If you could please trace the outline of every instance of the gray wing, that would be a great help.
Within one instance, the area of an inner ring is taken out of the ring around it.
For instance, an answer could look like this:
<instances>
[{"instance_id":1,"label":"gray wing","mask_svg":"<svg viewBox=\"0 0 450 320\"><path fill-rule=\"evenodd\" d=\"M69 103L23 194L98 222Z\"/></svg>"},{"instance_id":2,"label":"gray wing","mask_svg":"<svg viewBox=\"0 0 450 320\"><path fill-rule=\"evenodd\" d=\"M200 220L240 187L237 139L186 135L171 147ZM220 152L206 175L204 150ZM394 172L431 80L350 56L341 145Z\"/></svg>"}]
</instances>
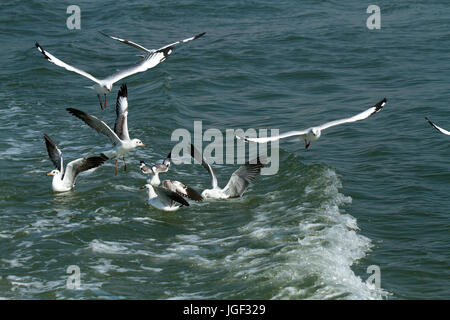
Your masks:
<instances>
[{"instance_id":1,"label":"gray wing","mask_svg":"<svg viewBox=\"0 0 450 320\"><path fill-rule=\"evenodd\" d=\"M161 201L163 201L168 204L172 203L172 201L174 201L183 205L188 206L189 206L189 203L181 196L175 192L172 191L161 187L156 187L154 186L155 193L157 194Z\"/></svg>"},{"instance_id":2,"label":"gray wing","mask_svg":"<svg viewBox=\"0 0 450 320\"><path fill-rule=\"evenodd\" d=\"M47 151L50 159L58 170L59 170L61 174L64 174L63 162L63 158L62 153L55 143L51 140L49 136L44 133L43 135L45 140L46 146Z\"/></svg>"},{"instance_id":3,"label":"gray wing","mask_svg":"<svg viewBox=\"0 0 450 320\"><path fill-rule=\"evenodd\" d=\"M180 195L188 198L195 201L201 201L204 199L203 198L198 192L191 188L178 181L174 180L163 180L162 183L163 187Z\"/></svg>"},{"instance_id":4,"label":"gray wing","mask_svg":"<svg viewBox=\"0 0 450 320\"><path fill-rule=\"evenodd\" d=\"M123 83L118 93L116 105L116 119L114 129L114 131L121 140L130 140L128 129L127 121L128 111L128 106L127 85Z\"/></svg>"},{"instance_id":5,"label":"gray wing","mask_svg":"<svg viewBox=\"0 0 450 320\"><path fill-rule=\"evenodd\" d=\"M108 158L102 155L103 156L96 156L85 158L80 158L72 161L67 165L66 170L64 177L65 182L72 184L74 183L79 173L83 172L88 170L99 166L103 164Z\"/></svg>"},{"instance_id":6,"label":"gray wing","mask_svg":"<svg viewBox=\"0 0 450 320\"><path fill-rule=\"evenodd\" d=\"M163 165L167 166L167 168L169 168L171 164L171 151L166 158L163 163Z\"/></svg>"},{"instance_id":7,"label":"gray wing","mask_svg":"<svg viewBox=\"0 0 450 320\"><path fill-rule=\"evenodd\" d=\"M425 118L431 126L435 128L435 129L441 133L448 135L450 135L450 132L438 126L431 121L426 117Z\"/></svg>"},{"instance_id":8,"label":"gray wing","mask_svg":"<svg viewBox=\"0 0 450 320\"><path fill-rule=\"evenodd\" d=\"M140 161L140 168L142 172L142 173L147 174L153 174L152 169L151 171L151 167L147 166L144 161Z\"/></svg>"},{"instance_id":9,"label":"gray wing","mask_svg":"<svg viewBox=\"0 0 450 320\"><path fill-rule=\"evenodd\" d=\"M258 157L257 159L252 161L248 162L235 171L232 175L228 183L223 190L225 194L229 195L231 197L239 197L243 194L250 183L260 174L261 170L264 166L265 159ZM257 162L253 165L252 162Z\"/></svg>"},{"instance_id":10,"label":"gray wing","mask_svg":"<svg viewBox=\"0 0 450 320\"><path fill-rule=\"evenodd\" d=\"M96 117L88 114L80 110L72 108L66 108L67 111L84 122L99 133L107 136L113 145L121 144L121 140L111 128L105 123Z\"/></svg>"},{"instance_id":11,"label":"gray wing","mask_svg":"<svg viewBox=\"0 0 450 320\"><path fill-rule=\"evenodd\" d=\"M210 173L212 180L212 187L217 189L218 185L217 177L216 177L212 168L203 158L199 151L191 144L191 157L193 158L200 163L201 163L204 168Z\"/></svg>"}]
</instances>

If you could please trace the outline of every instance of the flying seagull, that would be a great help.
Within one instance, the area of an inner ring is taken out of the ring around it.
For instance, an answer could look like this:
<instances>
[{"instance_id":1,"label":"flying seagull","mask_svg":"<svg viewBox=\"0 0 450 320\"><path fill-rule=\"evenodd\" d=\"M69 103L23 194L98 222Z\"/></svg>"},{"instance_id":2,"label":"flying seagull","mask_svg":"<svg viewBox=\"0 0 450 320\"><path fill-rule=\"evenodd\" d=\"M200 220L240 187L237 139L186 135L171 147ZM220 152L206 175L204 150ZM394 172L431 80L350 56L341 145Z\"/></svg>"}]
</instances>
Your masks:
<instances>
[{"instance_id":1,"label":"flying seagull","mask_svg":"<svg viewBox=\"0 0 450 320\"><path fill-rule=\"evenodd\" d=\"M217 178L212 168L204 159L198 150L191 144L191 157L200 163L210 173L212 180L212 189L205 189L201 194L202 198L223 199L241 197L246 190L249 184L260 174L261 170L264 166L263 159L260 157L252 161L246 163L237 169L231 176L227 184L223 189L219 187Z\"/></svg>"},{"instance_id":2,"label":"flying seagull","mask_svg":"<svg viewBox=\"0 0 450 320\"><path fill-rule=\"evenodd\" d=\"M305 141L305 150L309 147L311 142L319 139L323 130L338 125L346 123L354 122L365 119L378 112L384 107L387 101L385 98L370 108L365 111L358 114L352 117L333 121L323 124L319 126L311 127L305 130L297 131L291 131L277 136L273 136L264 138L247 138L240 136L236 136L237 138L248 142L265 143L271 141L275 141L284 138L294 136L298 136Z\"/></svg>"},{"instance_id":3,"label":"flying seagull","mask_svg":"<svg viewBox=\"0 0 450 320\"><path fill-rule=\"evenodd\" d=\"M426 117L425 118L431 126L435 128L438 131L444 134L449 135L450 135L450 132L436 125Z\"/></svg>"},{"instance_id":4,"label":"flying seagull","mask_svg":"<svg viewBox=\"0 0 450 320\"><path fill-rule=\"evenodd\" d=\"M62 153L55 143L51 140L49 136L44 133L43 135L45 140L47 151L50 159L57 168L46 174L49 176L53 176L52 185L53 191L58 192L70 191L75 186L75 182L78 175L80 173L99 166L101 165L108 159L103 156L94 156L86 158L79 158L68 163L65 170L63 164L63 157Z\"/></svg>"},{"instance_id":5,"label":"flying seagull","mask_svg":"<svg viewBox=\"0 0 450 320\"><path fill-rule=\"evenodd\" d=\"M39 51L43 54L46 59L58 66L79 74L91 80L96 84L90 88L95 89L100 105L101 109L106 108L107 102L106 96L111 90L114 83L133 74L143 72L154 67L166 59L172 52L175 45L197 39L205 34L204 32L193 37L178 41L155 50L150 50L130 41L109 36L109 37L145 51L146 53L139 62L134 65L119 71L103 79L99 79L84 71L68 64L57 58L44 49L37 41L35 45ZM103 106L100 95L103 94L105 99L104 106Z\"/></svg>"},{"instance_id":6,"label":"flying seagull","mask_svg":"<svg viewBox=\"0 0 450 320\"><path fill-rule=\"evenodd\" d=\"M148 189L148 203L154 207L160 210L167 211L175 211L179 209L182 205L189 206L189 203L181 196L175 192L169 190L161 187L155 186L150 185L152 184L146 184L139 189Z\"/></svg>"},{"instance_id":7,"label":"flying seagull","mask_svg":"<svg viewBox=\"0 0 450 320\"><path fill-rule=\"evenodd\" d=\"M162 183L163 188L169 190L189 199L196 201L202 201L203 197L199 193L193 189L178 181L174 180L164 180L161 182L159 178L159 173L167 172L170 166L170 161L171 153L169 153L168 157L164 160L163 164L154 165L150 167L146 165L144 161L140 161L140 168L142 173L146 174L151 176L149 183L153 186L158 186Z\"/></svg>"},{"instance_id":8,"label":"flying seagull","mask_svg":"<svg viewBox=\"0 0 450 320\"><path fill-rule=\"evenodd\" d=\"M116 119L114 129L114 131L104 122L99 119L80 110L72 108L66 108L67 111L76 117L84 121L89 126L101 134L107 136L113 145L113 147L101 153L108 158L116 158L116 162L115 175L117 175L118 169L118 162L117 158L122 157L124 164L124 171L126 171L125 155L130 151L138 147L143 147L145 146L140 139L130 139L128 131L127 119L128 111L128 107L127 88L126 84L123 84L118 94L116 106Z\"/></svg>"}]
</instances>

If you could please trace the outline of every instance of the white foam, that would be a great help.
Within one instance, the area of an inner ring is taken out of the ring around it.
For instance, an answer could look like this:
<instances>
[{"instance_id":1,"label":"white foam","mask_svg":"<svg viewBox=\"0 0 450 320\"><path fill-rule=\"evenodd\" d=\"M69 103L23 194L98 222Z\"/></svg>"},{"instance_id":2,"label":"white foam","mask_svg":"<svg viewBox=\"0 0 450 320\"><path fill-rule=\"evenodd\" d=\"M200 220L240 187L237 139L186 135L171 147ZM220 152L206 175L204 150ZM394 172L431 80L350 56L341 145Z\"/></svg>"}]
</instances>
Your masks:
<instances>
[{"instance_id":1,"label":"white foam","mask_svg":"<svg viewBox=\"0 0 450 320\"><path fill-rule=\"evenodd\" d=\"M267 210L263 210L250 222L241 228L241 232L248 232L249 236L259 241L264 241L269 247L260 249L247 247L241 247L223 260L234 270L235 276L255 281L268 278L274 286L278 288L278 292L273 295L272 299L382 299L388 292L371 287L365 283L365 279L356 276L351 267L371 250L371 240L359 233L356 219L350 215L341 212L341 207L352 203L352 198L339 193L341 182L333 169L324 169L322 173L309 181L302 196L306 198L309 205L304 202L293 209L284 209L276 204L268 205ZM269 268L265 262L267 256L272 256L273 261L282 261L282 263L273 263ZM244 269L238 267L245 265Z\"/></svg>"},{"instance_id":2,"label":"white foam","mask_svg":"<svg viewBox=\"0 0 450 320\"><path fill-rule=\"evenodd\" d=\"M102 241L95 239L89 243L89 248L93 251L98 253L119 254L125 254L128 249L127 247L123 245L118 242L106 241Z\"/></svg>"}]
</instances>

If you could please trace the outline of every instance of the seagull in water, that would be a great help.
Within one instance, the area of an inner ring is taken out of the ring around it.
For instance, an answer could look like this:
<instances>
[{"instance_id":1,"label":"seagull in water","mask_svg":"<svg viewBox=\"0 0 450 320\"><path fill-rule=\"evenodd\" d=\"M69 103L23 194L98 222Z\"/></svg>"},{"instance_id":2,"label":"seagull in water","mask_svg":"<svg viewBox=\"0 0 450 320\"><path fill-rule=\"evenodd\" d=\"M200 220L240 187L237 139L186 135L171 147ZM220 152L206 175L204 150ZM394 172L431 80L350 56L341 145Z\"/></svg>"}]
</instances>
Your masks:
<instances>
[{"instance_id":1,"label":"seagull in water","mask_svg":"<svg viewBox=\"0 0 450 320\"><path fill-rule=\"evenodd\" d=\"M218 186L218 181L211 166L206 162L198 150L191 144L191 157L200 163L210 173L212 180L212 189L206 189L201 194L202 198L223 199L241 197L246 190L249 184L260 174L261 170L264 166L263 159L260 157L252 161L246 163L237 169L231 176L227 184L223 189Z\"/></svg>"},{"instance_id":2,"label":"seagull in water","mask_svg":"<svg viewBox=\"0 0 450 320\"><path fill-rule=\"evenodd\" d=\"M319 139L323 130L338 125L346 123L354 122L365 119L378 112L383 108L387 101L385 98L370 108L365 111L358 114L352 117L333 121L326 123L322 125L309 128L305 130L297 131L292 131L276 136L267 137L263 138L248 138L240 136L236 136L237 138L248 142L265 143L271 141L275 141L284 138L294 136L298 136L305 141L305 150L309 147L311 142Z\"/></svg>"},{"instance_id":3,"label":"seagull in water","mask_svg":"<svg viewBox=\"0 0 450 320\"><path fill-rule=\"evenodd\" d=\"M159 178L159 173L163 173L168 171L170 166L171 160L171 152L169 154L162 164L154 165L150 167L146 165L144 161L140 161L140 168L142 173L146 174L151 176L149 183L153 186L158 186L162 183L163 187L168 190L195 201L202 201L203 197L196 191L180 182L175 180L164 180L161 182Z\"/></svg>"},{"instance_id":4,"label":"seagull in water","mask_svg":"<svg viewBox=\"0 0 450 320\"><path fill-rule=\"evenodd\" d=\"M79 74L95 82L95 86L89 87L96 91L100 106L101 109L106 108L107 102L106 96L111 90L114 83L126 77L133 75L133 74L143 72L154 67L165 60L172 52L175 45L194 40L204 35L206 33L202 33L192 37L169 44L158 49L149 49L130 41L102 34L108 37L139 49L145 51L145 54L139 62L134 65L119 71L103 79L99 79L84 71L68 64L57 58L44 49L38 42L34 44L47 60L58 66ZM100 95L103 94L105 99L104 106L103 106Z\"/></svg>"},{"instance_id":5,"label":"seagull in water","mask_svg":"<svg viewBox=\"0 0 450 320\"><path fill-rule=\"evenodd\" d=\"M49 136L44 133L43 135L45 140L47 151L50 159L57 168L46 174L49 176L53 176L52 185L53 192L63 192L70 191L75 185L75 181L79 173L83 172L101 165L108 159L103 156L94 156L86 158L79 158L68 163L68 164L64 170L62 153L55 143L51 140Z\"/></svg>"},{"instance_id":6,"label":"seagull in water","mask_svg":"<svg viewBox=\"0 0 450 320\"><path fill-rule=\"evenodd\" d=\"M146 184L139 189L148 189L148 203L157 209L165 211L175 211L179 209L182 205L189 206L189 203L181 196L175 192L169 190L158 186L153 186L150 184Z\"/></svg>"},{"instance_id":7,"label":"seagull in water","mask_svg":"<svg viewBox=\"0 0 450 320\"><path fill-rule=\"evenodd\" d=\"M431 126L435 128L438 131L446 135L450 135L450 132L436 125L426 117L425 118Z\"/></svg>"},{"instance_id":8,"label":"seagull in water","mask_svg":"<svg viewBox=\"0 0 450 320\"><path fill-rule=\"evenodd\" d=\"M101 153L108 158L116 158L115 176L118 172L118 162L117 158L122 157L124 164L124 171L126 171L125 155L129 152L137 147L143 147L145 146L140 139L130 139L128 131L127 119L128 111L128 107L127 88L126 84L123 84L120 89L118 94L116 106L116 119L114 129L114 131L104 122L99 119L80 110L72 108L66 108L67 111L76 117L84 121L89 126L101 134L107 136L113 145L113 147Z\"/></svg>"}]
</instances>

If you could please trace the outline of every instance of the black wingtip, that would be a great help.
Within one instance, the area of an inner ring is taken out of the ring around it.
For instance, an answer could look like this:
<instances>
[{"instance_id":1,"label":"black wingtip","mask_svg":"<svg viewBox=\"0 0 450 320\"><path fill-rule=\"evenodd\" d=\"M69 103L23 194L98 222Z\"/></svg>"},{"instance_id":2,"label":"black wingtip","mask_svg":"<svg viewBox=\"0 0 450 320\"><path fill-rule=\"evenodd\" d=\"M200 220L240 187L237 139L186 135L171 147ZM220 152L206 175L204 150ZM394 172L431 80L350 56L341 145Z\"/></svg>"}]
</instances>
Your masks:
<instances>
[{"instance_id":1,"label":"black wingtip","mask_svg":"<svg viewBox=\"0 0 450 320\"><path fill-rule=\"evenodd\" d=\"M171 159L171 153L170 151L166 158L169 159Z\"/></svg>"},{"instance_id":2,"label":"black wingtip","mask_svg":"<svg viewBox=\"0 0 450 320\"><path fill-rule=\"evenodd\" d=\"M100 156L96 156L90 157L86 159L88 163L90 168L94 168L99 166L103 164L108 158L102 154Z\"/></svg>"},{"instance_id":3,"label":"black wingtip","mask_svg":"<svg viewBox=\"0 0 450 320\"><path fill-rule=\"evenodd\" d=\"M118 93L118 98L121 97L128 97L127 87L126 83L123 83L120 88L119 92Z\"/></svg>"},{"instance_id":4,"label":"black wingtip","mask_svg":"<svg viewBox=\"0 0 450 320\"><path fill-rule=\"evenodd\" d=\"M36 41L35 44L36 48L42 53L47 60L51 60L50 59L46 54L45 51L40 44Z\"/></svg>"},{"instance_id":5,"label":"black wingtip","mask_svg":"<svg viewBox=\"0 0 450 320\"><path fill-rule=\"evenodd\" d=\"M374 107L375 107L375 112L377 112L381 110L384 106L386 104L387 100L388 99L384 98L382 100L377 103Z\"/></svg>"},{"instance_id":6,"label":"black wingtip","mask_svg":"<svg viewBox=\"0 0 450 320\"><path fill-rule=\"evenodd\" d=\"M206 33L207 32L202 32L204 33L201 33L195 36L193 40L197 39L205 35Z\"/></svg>"},{"instance_id":7,"label":"black wingtip","mask_svg":"<svg viewBox=\"0 0 450 320\"><path fill-rule=\"evenodd\" d=\"M431 126L438 131L442 133L436 126L433 122L426 117L425 118L428 122L430 125Z\"/></svg>"},{"instance_id":8,"label":"black wingtip","mask_svg":"<svg viewBox=\"0 0 450 320\"><path fill-rule=\"evenodd\" d=\"M87 116L86 115L86 113L80 110L72 108L66 108L66 109L68 112L76 117L77 117L83 120L83 117Z\"/></svg>"},{"instance_id":9,"label":"black wingtip","mask_svg":"<svg viewBox=\"0 0 450 320\"><path fill-rule=\"evenodd\" d=\"M164 54L164 58L166 58L172 53L173 49L173 47L171 46L168 47L160 50L159 52L162 52Z\"/></svg>"},{"instance_id":10,"label":"black wingtip","mask_svg":"<svg viewBox=\"0 0 450 320\"><path fill-rule=\"evenodd\" d=\"M55 145L56 145L54 141L45 133L43 133L43 136L46 142L46 144L49 143Z\"/></svg>"}]
</instances>

